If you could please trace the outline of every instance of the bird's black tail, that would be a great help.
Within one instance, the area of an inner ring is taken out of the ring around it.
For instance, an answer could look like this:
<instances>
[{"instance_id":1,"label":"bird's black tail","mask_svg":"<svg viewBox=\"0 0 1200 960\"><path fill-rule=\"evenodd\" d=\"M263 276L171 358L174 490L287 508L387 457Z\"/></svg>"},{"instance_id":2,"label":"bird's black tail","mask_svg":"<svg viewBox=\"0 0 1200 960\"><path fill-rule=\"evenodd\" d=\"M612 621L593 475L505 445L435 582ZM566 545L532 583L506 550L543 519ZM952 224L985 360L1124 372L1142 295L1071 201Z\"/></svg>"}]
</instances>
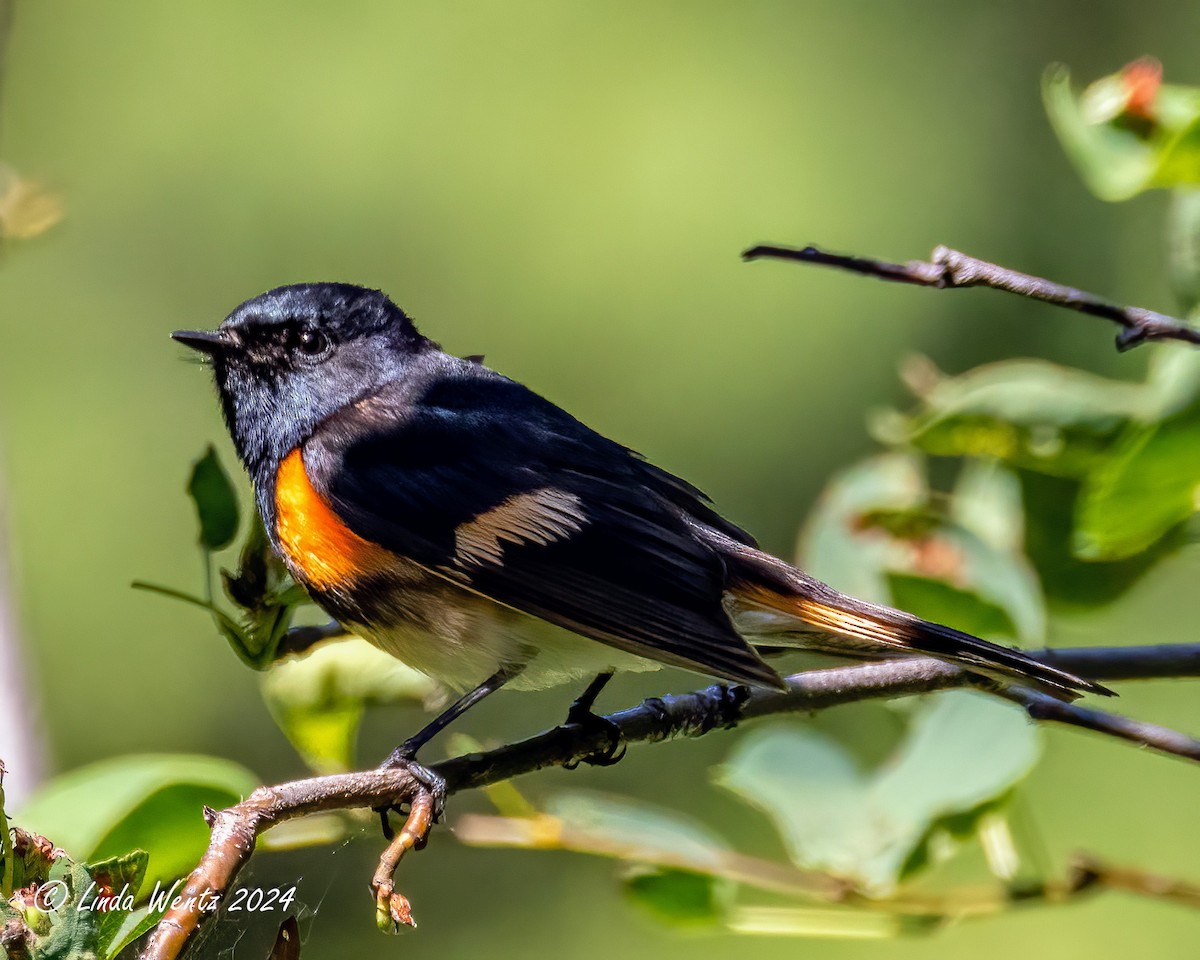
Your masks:
<instances>
[{"instance_id":1,"label":"bird's black tail","mask_svg":"<svg viewBox=\"0 0 1200 960\"><path fill-rule=\"evenodd\" d=\"M927 621L895 609L846 596L779 559L719 534L708 538L725 556L730 578L729 588L741 606L763 609L796 621L794 632L802 647L850 656L925 655L952 662L968 670L1007 681L1023 682L1064 700L1073 700L1085 693L1112 696L1116 693L1104 686L1039 661L1020 652L943 625ZM777 630L787 632L786 620Z\"/></svg>"}]
</instances>

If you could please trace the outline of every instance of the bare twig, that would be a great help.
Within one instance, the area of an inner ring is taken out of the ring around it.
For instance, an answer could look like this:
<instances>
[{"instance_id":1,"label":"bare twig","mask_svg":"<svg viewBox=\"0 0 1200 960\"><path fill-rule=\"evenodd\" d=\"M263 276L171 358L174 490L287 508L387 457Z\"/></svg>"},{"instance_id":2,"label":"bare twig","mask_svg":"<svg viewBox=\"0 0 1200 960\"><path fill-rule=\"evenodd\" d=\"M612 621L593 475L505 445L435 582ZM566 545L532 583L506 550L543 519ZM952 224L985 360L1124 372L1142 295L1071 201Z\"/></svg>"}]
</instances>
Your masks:
<instances>
[{"instance_id":1,"label":"bare twig","mask_svg":"<svg viewBox=\"0 0 1200 960\"><path fill-rule=\"evenodd\" d=\"M1088 854L1073 855L1064 874L1034 884L1029 879L960 888L943 892L915 889L880 897L865 893L852 882L822 871L802 870L792 865L723 849L658 847L651 841L624 842L607 830L596 830L543 812L530 816L464 815L456 825L456 838L472 846L492 846L538 850L564 850L690 872L733 881L748 888L785 895L790 898L851 907L856 911L914 917L937 923L997 914L1018 906L1064 903L1106 890L1124 892L1200 909L1200 886L1133 868L1112 866ZM734 927L755 916L784 918L812 908L772 907L750 907L741 908Z\"/></svg>"},{"instance_id":2,"label":"bare twig","mask_svg":"<svg viewBox=\"0 0 1200 960\"><path fill-rule=\"evenodd\" d=\"M1165 877L1135 868L1115 866L1082 854L1072 863L1074 889L1087 889L1093 886L1135 894L1194 908L1200 908L1200 885Z\"/></svg>"},{"instance_id":3,"label":"bare twig","mask_svg":"<svg viewBox=\"0 0 1200 960\"><path fill-rule=\"evenodd\" d=\"M744 251L743 259L777 258L836 267L885 280L938 288L989 287L1113 321L1123 328L1116 338L1117 349L1126 350L1150 340L1176 340L1200 345L1200 331L1180 319L1138 307L1116 305L1089 293L975 258L944 246L936 246L929 261L916 260L901 264L827 252L813 246L798 248L770 245L759 245Z\"/></svg>"},{"instance_id":4,"label":"bare twig","mask_svg":"<svg viewBox=\"0 0 1200 960\"><path fill-rule=\"evenodd\" d=\"M1124 647L1091 647L1046 649L1030 653L1036 659L1091 679L1106 681L1196 677L1200 676L1200 644L1162 644Z\"/></svg>"},{"instance_id":5,"label":"bare twig","mask_svg":"<svg viewBox=\"0 0 1200 960\"><path fill-rule=\"evenodd\" d=\"M435 799L427 789L422 789L410 800L410 813L404 826L387 847L372 878L371 886L376 896L376 912L377 924L387 929L403 925L415 927L410 904L406 897L395 891L394 876L401 859L409 850L422 848L434 821Z\"/></svg>"},{"instance_id":6,"label":"bare twig","mask_svg":"<svg viewBox=\"0 0 1200 960\"><path fill-rule=\"evenodd\" d=\"M853 914L834 908L747 905L736 908L727 926L733 931L759 933L794 932L798 920L804 929L812 929L814 919L825 919L828 928L847 930L859 936L891 937L913 929L902 921L902 917L918 921L922 931L963 919L995 915L1017 908L1065 904L1103 892L1122 892L1195 908L1200 907L1200 886L1130 868L1111 866L1084 854L1073 858L1065 877L1033 886L991 885L940 893L917 892L884 899L869 898L851 889L843 898L830 898L830 902L855 908ZM703 864L696 865L696 872L705 872Z\"/></svg>"},{"instance_id":7,"label":"bare twig","mask_svg":"<svg viewBox=\"0 0 1200 960\"><path fill-rule=\"evenodd\" d=\"M383 855L372 884L378 902L394 922L411 922L407 901L393 889L392 875L404 851L419 846L431 820L426 786L403 769L377 770L297 781L258 790L244 802L209 817L212 833L209 849L186 882L182 904L162 918L142 955L142 960L174 960L217 899L225 894L252 853L257 836L276 823L321 811L409 804L412 811L403 831ZM715 685L690 693L651 698L634 707L607 716L626 743L649 743L698 736L757 717L790 712L809 712L856 701L904 696L978 684L982 681L945 662L923 657L803 672L788 678L788 691ZM432 772L445 780L448 793L473 789L549 767L568 767L611 748L608 726L565 724L518 742L434 764ZM1200 645L1033 651L1031 655L1096 680L1190 676L1200 675ZM1070 704L1055 712L1036 693L1001 691L1022 704L1034 719L1069 723L1191 759L1200 759L1200 741L1161 728ZM989 681L982 689L1000 693Z\"/></svg>"},{"instance_id":8,"label":"bare twig","mask_svg":"<svg viewBox=\"0 0 1200 960\"><path fill-rule=\"evenodd\" d=\"M1161 752L1200 762L1200 740L1161 726L1074 704L1065 703L1046 694L1022 687L1009 687L998 691L1000 695L1024 707L1031 719L1074 726L1122 739Z\"/></svg>"},{"instance_id":9,"label":"bare twig","mask_svg":"<svg viewBox=\"0 0 1200 960\"><path fill-rule=\"evenodd\" d=\"M822 871L808 870L728 849L715 849L702 846L673 848L666 844L656 847L641 838L626 841L607 830L596 831L546 813L535 813L529 816L493 816L467 813L455 825L455 838L470 845L581 852L727 879L757 889L790 896L843 903L856 892L853 882Z\"/></svg>"}]
</instances>

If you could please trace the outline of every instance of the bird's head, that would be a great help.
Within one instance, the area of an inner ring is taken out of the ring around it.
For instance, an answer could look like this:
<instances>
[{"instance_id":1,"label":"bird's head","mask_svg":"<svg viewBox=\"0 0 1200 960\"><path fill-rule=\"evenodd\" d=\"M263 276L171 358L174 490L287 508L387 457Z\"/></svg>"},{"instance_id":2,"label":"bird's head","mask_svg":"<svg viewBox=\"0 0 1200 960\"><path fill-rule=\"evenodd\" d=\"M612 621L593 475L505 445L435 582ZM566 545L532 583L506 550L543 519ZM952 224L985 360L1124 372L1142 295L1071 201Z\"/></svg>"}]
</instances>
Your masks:
<instances>
[{"instance_id":1,"label":"bird's head","mask_svg":"<svg viewBox=\"0 0 1200 960\"><path fill-rule=\"evenodd\" d=\"M416 355L437 347L417 332L410 319L380 291L339 283L307 283L277 288L240 304L215 331L176 331L171 337L205 356L213 369L226 420L242 460L257 480L312 434L320 422L344 406L400 377Z\"/></svg>"}]
</instances>

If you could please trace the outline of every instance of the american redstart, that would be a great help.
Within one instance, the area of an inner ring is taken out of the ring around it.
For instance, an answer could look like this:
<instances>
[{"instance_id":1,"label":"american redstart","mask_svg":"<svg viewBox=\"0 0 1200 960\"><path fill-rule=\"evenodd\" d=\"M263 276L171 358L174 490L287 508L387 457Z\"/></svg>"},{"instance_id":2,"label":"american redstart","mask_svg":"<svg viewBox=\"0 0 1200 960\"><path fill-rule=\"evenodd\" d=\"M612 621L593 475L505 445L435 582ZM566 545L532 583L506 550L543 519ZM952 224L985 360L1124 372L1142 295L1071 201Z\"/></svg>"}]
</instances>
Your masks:
<instances>
[{"instance_id":1,"label":"american redstart","mask_svg":"<svg viewBox=\"0 0 1200 960\"><path fill-rule=\"evenodd\" d=\"M227 425L253 482L265 530L295 579L343 626L453 689L471 691L395 754L402 760L472 704L502 686L537 688L597 676L584 697L585 710L613 670L647 670L666 663L737 683L782 688L780 677L754 646L800 648L860 659L924 654L952 662L968 671L1041 689L1063 699L1111 690L1003 647L890 608L846 596L759 548L748 533L719 515L699 490L588 427L526 387L483 366L480 359L447 355L381 292L346 284L320 283L280 287L237 306L215 332L176 331L174 339L210 357Z\"/></svg>"}]
</instances>

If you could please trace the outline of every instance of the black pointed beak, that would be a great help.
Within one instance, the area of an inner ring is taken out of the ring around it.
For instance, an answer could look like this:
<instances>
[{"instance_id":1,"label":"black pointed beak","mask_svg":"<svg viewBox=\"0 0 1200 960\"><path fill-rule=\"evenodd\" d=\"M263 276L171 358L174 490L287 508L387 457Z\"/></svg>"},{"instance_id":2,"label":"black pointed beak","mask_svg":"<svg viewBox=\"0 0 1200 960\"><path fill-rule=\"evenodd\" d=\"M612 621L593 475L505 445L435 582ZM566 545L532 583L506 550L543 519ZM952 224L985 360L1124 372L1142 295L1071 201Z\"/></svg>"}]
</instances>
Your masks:
<instances>
[{"instance_id":1,"label":"black pointed beak","mask_svg":"<svg viewBox=\"0 0 1200 960\"><path fill-rule=\"evenodd\" d=\"M220 330L214 331L187 331L176 331L171 334L172 339L182 344L209 356L214 356L227 350L234 346L232 339L226 332Z\"/></svg>"}]
</instances>

